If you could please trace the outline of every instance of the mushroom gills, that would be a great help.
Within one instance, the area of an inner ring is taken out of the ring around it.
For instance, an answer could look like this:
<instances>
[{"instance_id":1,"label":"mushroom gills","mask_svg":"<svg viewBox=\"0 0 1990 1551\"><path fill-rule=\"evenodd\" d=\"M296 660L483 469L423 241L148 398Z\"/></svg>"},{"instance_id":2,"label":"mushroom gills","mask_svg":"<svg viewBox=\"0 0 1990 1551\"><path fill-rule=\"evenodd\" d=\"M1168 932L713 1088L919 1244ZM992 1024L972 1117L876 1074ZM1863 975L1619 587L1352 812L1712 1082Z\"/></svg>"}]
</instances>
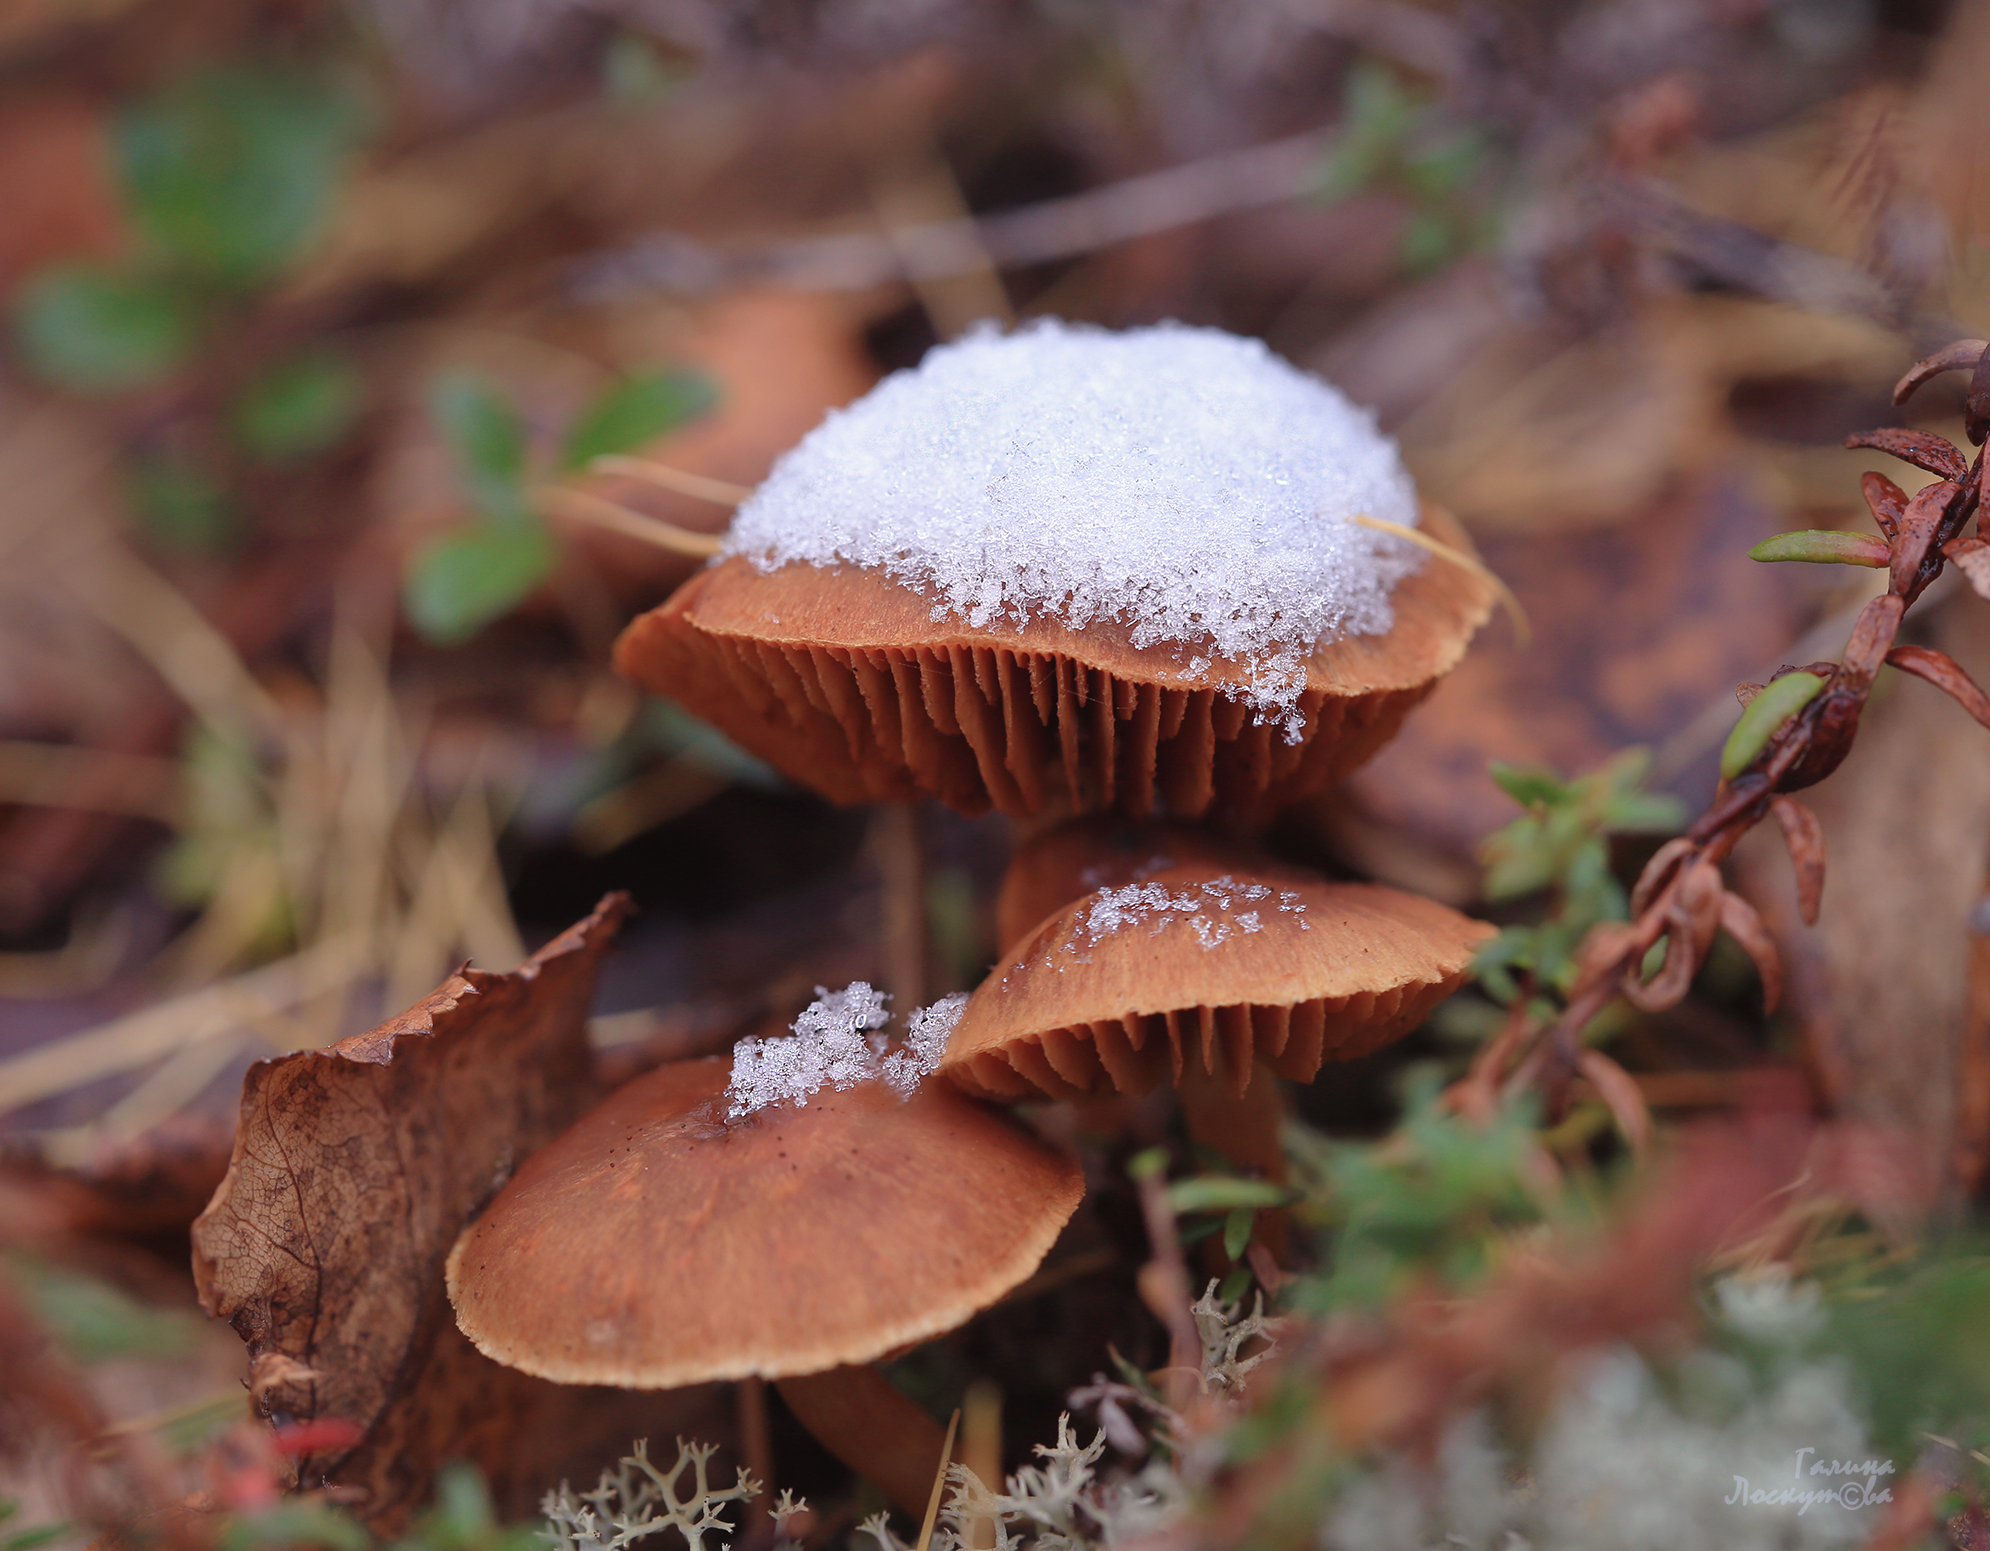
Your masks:
<instances>
[{"instance_id":1,"label":"mushroom gills","mask_svg":"<svg viewBox=\"0 0 1990 1551\"><path fill-rule=\"evenodd\" d=\"M1254 720L1243 702L1209 689L1179 689L1121 678L1057 655L978 646L865 649L731 641L699 631L700 647L685 646L678 697L752 751L847 803L892 800L927 791L961 812L998 811L1021 818L1061 806L1077 812L1116 809L1141 817L1159 810L1194 818L1213 810L1258 812L1327 786L1363 763L1388 741L1431 684L1350 700L1309 690L1298 703L1306 728L1296 743L1273 723Z\"/></svg>"},{"instance_id":2,"label":"mushroom gills","mask_svg":"<svg viewBox=\"0 0 1990 1551\"><path fill-rule=\"evenodd\" d=\"M1135 1093L1178 1081L1187 1070L1228 1072L1237 1092L1248 1082L1254 1056L1279 1077L1310 1082L1326 1062L1352 1060L1384 1046L1414 1026L1456 987L1448 980L1435 985L1359 993L1347 998L1313 998L1296 1004L1205 1006L1055 1028L1022 1037L1006 1047L976 1053L948 1071L971 1091L1006 1102L1029 1097L1066 1097L1106 1090ZM1224 1054L1216 1065L1209 1063L1212 1028Z\"/></svg>"}]
</instances>

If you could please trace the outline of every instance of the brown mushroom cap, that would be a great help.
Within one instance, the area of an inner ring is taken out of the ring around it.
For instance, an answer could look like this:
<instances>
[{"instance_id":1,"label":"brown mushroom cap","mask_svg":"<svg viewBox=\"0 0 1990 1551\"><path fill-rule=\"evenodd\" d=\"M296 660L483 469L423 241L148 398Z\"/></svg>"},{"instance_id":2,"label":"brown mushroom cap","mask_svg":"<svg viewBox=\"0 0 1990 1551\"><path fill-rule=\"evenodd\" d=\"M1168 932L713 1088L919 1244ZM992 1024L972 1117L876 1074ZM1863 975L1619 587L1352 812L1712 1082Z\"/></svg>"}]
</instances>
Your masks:
<instances>
[{"instance_id":1,"label":"brown mushroom cap","mask_svg":"<svg viewBox=\"0 0 1990 1551\"><path fill-rule=\"evenodd\" d=\"M1463 980L1475 949L1494 929L1435 902L1377 885L1330 883L1282 869L1245 874L1198 863L1154 872L1143 885L1200 901L1198 909L1141 909L1116 925L1100 925L1103 890L1066 905L1013 947L970 998L939 1069L969 1091L1004 1099L1111 1089L1138 1091L1180 1077L1189 1063L1244 1087L1257 1061L1291 1080L1310 1081L1324 1062L1364 1055L1406 1032ZM1252 886L1270 891L1256 900L1243 895Z\"/></svg>"},{"instance_id":2,"label":"brown mushroom cap","mask_svg":"<svg viewBox=\"0 0 1990 1551\"><path fill-rule=\"evenodd\" d=\"M1207 864L1213 873L1259 871L1277 866L1271 859L1239 843L1200 828L1112 815L1091 815L1050 825L1018 842L998 888L994 909L997 950L1005 952L1053 913L1094 890L1142 881L1169 867Z\"/></svg>"},{"instance_id":3,"label":"brown mushroom cap","mask_svg":"<svg viewBox=\"0 0 1990 1551\"><path fill-rule=\"evenodd\" d=\"M808 1373L862 1361L956 1327L1034 1271L1083 1194L1081 1170L1001 1114L933 1082L905 1101L881 1082L814 1095L805 1108L777 1106L728 1124L722 1116L729 1057L671 1063L631 1082L526 1162L450 1252L446 1281L460 1328L487 1357L559 1383L666 1389L709 1380Z\"/></svg>"},{"instance_id":4,"label":"brown mushroom cap","mask_svg":"<svg viewBox=\"0 0 1990 1551\"><path fill-rule=\"evenodd\" d=\"M1312 656L1298 707L1305 725L1297 744L1236 696L1249 679L1243 664L1220 660L1192 679L1183 677L1187 655L1162 646L1134 647L1129 625L1097 619L1080 630L1044 617L976 629L951 613L935 620L933 597L866 569L791 564L763 574L748 558L733 556L697 575L660 607L632 622L616 646L615 663L630 678L672 698L793 778L841 802L902 799L923 791L966 813L1125 810L1197 817L1219 803L1232 813L1279 807L1339 780L1390 740L1404 716L1457 661L1494 602L1486 582L1457 566L1432 561L1395 587L1391 632L1324 643ZM1427 507L1421 521L1432 537L1457 546L1468 542L1449 516Z\"/></svg>"}]
</instances>

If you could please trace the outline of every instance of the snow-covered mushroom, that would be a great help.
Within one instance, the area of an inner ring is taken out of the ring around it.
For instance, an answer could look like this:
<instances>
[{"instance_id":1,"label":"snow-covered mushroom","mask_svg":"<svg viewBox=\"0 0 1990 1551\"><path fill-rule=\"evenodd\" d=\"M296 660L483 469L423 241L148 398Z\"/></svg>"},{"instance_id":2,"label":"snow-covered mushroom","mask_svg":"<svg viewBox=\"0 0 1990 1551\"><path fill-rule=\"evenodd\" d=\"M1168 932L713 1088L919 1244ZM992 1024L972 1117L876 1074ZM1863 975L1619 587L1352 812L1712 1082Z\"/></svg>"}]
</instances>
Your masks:
<instances>
[{"instance_id":1,"label":"snow-covered mushroom","mask_svg":"<svg viewBox=\"0 0 1990 1551\"><path fill-rule=\"evenodd\" d=\"M1034 1272L1084 1192L1080 1168L997 1111L939 1082L918 1083L920 1062L850 1058L862 1040L804 1041L748 1041L736 1056L671 1063L633 1081L527 1161L456 1243L447 1263L447 1287L461 1330L492 1359L560 1383L667 1389L715 1379L824 1375L783 1393L829 1448L900 1502L922 1507L938 1461L938 1429L861 1364L961 1325ZM819 1024L833 1035L863 1034L876 995L856 986L833 999ZM860 1429L836 1421L853 1408L867 1419Z\"/></svg>"},{"instance_id":2,"label":"snow-covered mushroom","mask_svg":"<svg viewBox=\"0 0 1990 1551\"><path fill-rule=\"evenodd\" d=\"M1136 1092L1197 1072L1242 1093L1259 1063L1292 1080L1311 1081L1324 1062L1364 1055L1406 1032L1462 982L1476 948L1493 930L1441 904L1378 885L1333 883L1272 863L1226 870L1206 861L1154 868L1136 881L1095 889L1058 911L1017 942L967 1001L939 1069L970 1092L1003 1099L1109 1090Z\"/></svg>"},{"instance_id":3,"label":"snow-covered mushroom","mask_svg":"<svg viewBox=\"0 0 1990 1551\"><path fill-rule=\"evenodd\" d=\"M1372 755L1461 653L1493 602L1485 581L1353 519L1417 526L1454 547L1463 537L1444 515L1421 506L1391 442L1341 394L1248 339L1175 325L1117 333L1044 323L1004 336L982 332L936 350L812 432L740 509L720 560L626 630L615 655L622 672L672 697L796 779L847 803L931 794L964 811L1166 811L1182 816L1263 809L1318 791Z\"/></svg>"}]
</instances>

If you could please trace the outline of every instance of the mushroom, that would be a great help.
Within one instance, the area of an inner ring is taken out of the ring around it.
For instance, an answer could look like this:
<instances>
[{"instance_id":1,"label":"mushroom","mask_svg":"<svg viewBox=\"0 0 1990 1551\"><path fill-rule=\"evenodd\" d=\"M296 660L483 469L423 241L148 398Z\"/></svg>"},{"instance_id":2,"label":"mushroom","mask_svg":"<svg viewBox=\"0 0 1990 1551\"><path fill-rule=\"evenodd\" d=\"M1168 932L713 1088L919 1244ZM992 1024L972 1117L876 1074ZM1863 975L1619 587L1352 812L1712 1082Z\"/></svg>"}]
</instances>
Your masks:
<instances>
[{"instance_id":1,"label":"mushroom","mask_svg":"<svg viewBox=\"0 0 1990 1551\"><path fill-rule=\"evenodd\" d=\"M1309 1082L1324 1062L1364 1055L1404 1033L1462 982L1476 948L1494 930L1443 905L1379 885L1332 883L1275 863L1227 871L1206 860L1152 869L1141 881L1096 889L1048 916L1012 948L967 1001L939 1069L968 1091L1003 1100L1039 1094L1057 1098L1104 1088L1139 1092L1162 1081L1206 1074L1242 1096L1259 1062L1280 1076Z\"/></svg>"},{"instance_id":2,"label":"mushroom","mask_svg":"<svg viewBox=\"0 0 1990 1551\"><path fill-rule=\"evenodd\" d=\"M1368 531L1351 519L1417 524L1420 504L1390 442L1335 390L1236 336L1174 326L1112 334L1045 323L1006 337L981 333L937 350L810 434L739 511L723 557L623 633L615 658L624 674L675 699L798 780L844 803L932 794L963 812L1166 811L1182 816L1262 812L1320 790L1371 756L1458 658L1494 601L1486 581L1462 567L1427 564L1411 544ZM1422 507L1425 535L1455 548L1465 541L1448 516Z\"/></svg>"},{"instance_id":3,"label":"mushroom","mask_svg":"<svg viewBox=\"0 0 1990 1551\"><path fill-rule=\"evenodd\" d=\"M777 1380L792 1408L828 1448L912 1513L923 1508L941 1453L938 1427L875 1371L855 1366L956 1327L1032 1274L1083 1195L1082 1172L1001 1113L936 1082L905 1095L878 1079L729 1117L726 1098L734 1060L722 1057L671 1063L634 1080L524 1163L452 1249L446 1282L461 1330L491 1359L560 1383L659 1389L754 1375Z\"/></svg>"},{"instance_id":4,"label":"mushroom","mask_svg":"<svg viewBox=\"0 0 1990 1551\"><path fill-rule=\"evenodd\" d=\"M998 928L1008 952L962 1009L938 1069L969 1091L1003 1099L1110 1091L1135 1092L1172 1079L1190 1138L1272 1182L1286 1178L1280 1126L1285 1108L1274 1075L1310 1081L1324 1062L1363 1055L1406 1032L1462 981L1476 947L1493 929L1439 904L1381 886L1327 882L1192 829L1093 819L1072 821L1035 836L1017 850L998 899ZM1268 1214L1259 1227L1275 1259L1283 1255L1284 1223ZM1047 899L1070 902L1032 918Z\"/></svg>"}]
</instances>

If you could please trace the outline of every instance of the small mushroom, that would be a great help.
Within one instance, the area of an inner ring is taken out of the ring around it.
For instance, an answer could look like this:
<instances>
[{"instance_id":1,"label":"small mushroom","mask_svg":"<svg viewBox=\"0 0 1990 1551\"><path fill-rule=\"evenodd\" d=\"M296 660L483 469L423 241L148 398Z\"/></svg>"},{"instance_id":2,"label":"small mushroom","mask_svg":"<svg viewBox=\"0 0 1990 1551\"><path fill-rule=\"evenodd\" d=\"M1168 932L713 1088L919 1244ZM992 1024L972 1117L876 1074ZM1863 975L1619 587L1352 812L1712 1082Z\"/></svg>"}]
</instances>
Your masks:
<instances>
[{"instance_id":1,"label":"small mushroom","mask_svg":"<svg viewBox=\"0 0 1990 1551\"><path fill-rule=\"evenodd\" d=\"M1332 388L1280 362L1260 345L1208 330L1165 328L1119 334L1043 327L944 346L811 434L738 514L728 554L626 630L615 652L622 673L673 698L788 774L842 803L932 795L965 812L1165 811L1182 817L1263 812L1325 788L1375 753L1461 654L1494 602L1482 577L1361 529L1351 518L1417 523L1418 502L1391 444ZM1426 535L1456 549L1466 541L1447 515L1422 508Z\"/></svg>"},{"instance_id":2,"label":"small mushroom","mask_svg":"<svg viewBox=\"0 0 1990 1551\"><path fill-rule=\"evenodd\" d=\"M1379 885L1332 883L1280 866L1227 870L1206 861L1155 869L1139 881L1094 890L1051 915L1012 948L967 1001L939 1069L970 1092L1003 1099L1115 1089L1129 1093L1199 1075L1217 1079L1242 1096L1260 1062L1280 1076L1309 1082L1324 1062L1364 1055L1406 1032L1462 982L1476 948L1493 929L1440 904Z\"/></svg>"},{"instance_id":3,"label":"small mushroom","mask_svg":"<svg viewBox=\"0 0 1990 1551\"><path fill-rule=\"evenodd\" d=\"M939 1459L938 1431L907 1401L892 1409L882 1376L854 1366L956 1327L1033 1273L1083 1194L1082 1171L1000 1113L934 1081L905 1096L876 1079L728 1120L725 1097L733 1062L723 1057L672 1063L634 1080L525 1162L451 1251L445 1276L460 1328L487 1357L559 1383L666 1389L717 1379L822 1375L795 1388L789 1403L806 1424L813 1416L826 1446L908 1508L921 1508ZM868 1420L860 1429L835 1420L853 1407Z\"/></svg>"},{"instance_id":4,"label":"small mushroom","mask_svg":"<svg viewBox=\"0 0 1990 1551\"><path fill-rule=\"evenodd\" d=\"M1051 915L1082 896L1100 889L1141 882L1169 866L1208 863L1215 872L1251 870L1270 861L1236 842L1191 825L1135 820L1115 815L1093 815L1048 825L1018 840L993 904L997 950L1006 952Z\"/></svg>"}]
</instances>

